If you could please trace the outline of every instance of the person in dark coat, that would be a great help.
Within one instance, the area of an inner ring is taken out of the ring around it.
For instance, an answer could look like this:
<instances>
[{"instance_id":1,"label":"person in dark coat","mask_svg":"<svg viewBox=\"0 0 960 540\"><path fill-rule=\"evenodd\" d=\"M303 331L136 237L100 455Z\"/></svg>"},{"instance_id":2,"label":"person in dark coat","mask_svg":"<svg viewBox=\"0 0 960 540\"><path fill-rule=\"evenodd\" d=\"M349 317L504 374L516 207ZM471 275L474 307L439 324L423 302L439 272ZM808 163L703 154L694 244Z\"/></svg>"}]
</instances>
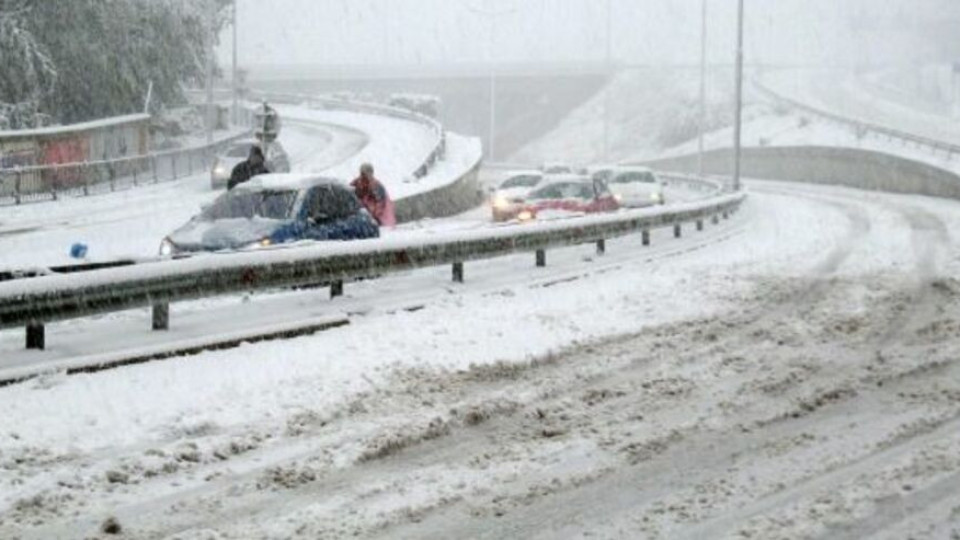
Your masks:
<instances>
[{"instance_id":1,"label":"person in dark coat","mask_svg":"<svg viewBox=\"0 0 960 540\"><path fill-rule=\"evenodd\" d=\"M373 165L366 163L361 166L360 176L350 183L353 188L357 197L363 205L376 220L380 226L393 227L396 223L394 204L382 183L375 178Z\"/></svg>"},{"instance_id":2,"label":"person in dark coat","mask_svg":"<svg viewBox=\"0 0 960 540\"><path fill-rule=\"evenodd\" d=\"M236 165L231 173L231 177L228 183L227 189L231 190L236 186L245 182L256 176L270 173L266 166L264 155L262 150L259 146L255 145L251 147L248 159Z\"/></svg>"}]
</instances>

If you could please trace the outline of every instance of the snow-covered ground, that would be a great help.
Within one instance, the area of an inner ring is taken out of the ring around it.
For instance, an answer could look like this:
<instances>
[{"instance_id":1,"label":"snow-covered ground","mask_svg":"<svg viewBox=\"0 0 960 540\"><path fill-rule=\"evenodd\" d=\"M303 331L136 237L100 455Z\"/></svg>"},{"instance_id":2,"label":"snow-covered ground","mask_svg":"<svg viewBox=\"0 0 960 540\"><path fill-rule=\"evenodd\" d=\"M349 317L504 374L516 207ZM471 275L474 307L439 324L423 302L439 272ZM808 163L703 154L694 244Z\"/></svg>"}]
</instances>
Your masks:
<instances>
[{"instance_id":1,"label":"snow-covered ground","mask_svg":"<svg viewBox=\"0 0 960 540\"><path fill-rule=\"evenodd\" d=\"M316 335L78 376L52 375L0 389L0 537L45 538L94 537L110 517L129 538L693 538L948 538L960 537L960 314L960 242L950 233L960 225L960 202L820 186L751 181L749 202L735 218L677 241L661 230L646 249L636 236L609 242L602 258L590 246L550 251L548 268L535 268L530 255L469 263L464 284L451 284L449 268L432 268L346 286L346 296L330 302L324 289L196 302L174 307L172 336L230 330L231 319L257 325L292 320L349 320L351 324ZM748 144L870 146L847 130L755 104L744 134ZM148 329L148 314L136 312L50 327L50 343L86 350L111 331L137 341ZM574 162L596 160L596 101L551 134L531 156L591 146ZM669 130L643 127L639 113L616 129L621 159L663 151ZM457 218L405 225L391 235L427 237L486 226L480 209ZM0 354L20 347L23 332L0 333ZM721 131L708 138L710 146L725 146L731 134ZM686 153L691 142L667 150ZM411 155L426 147L402 146Z\"/></svg>"},{"instance_id":2,"label":"snow-covered ground","mask_svg":"<svg viewBox=\"0 0 960 540\"><path fill-rule=\"evenodd\" d=\"M820 187L755 182L749 206L731 222L678 242L658 236L648 251L634 238L611 242L603 259L587 247L551 252L547 270L534 268L528 256L468 264L466 285L449 285L448 269L427 270L348 287L346 300L325 301L322 292L298 292L296 301L321 314L352 312L352 325L311 337L66 378L54 376L0 390L5 422L0 437L0 536L51 538L91 535L111 515L135 538L534 537L582 536L647 538L757 537L762 538L943 536L957 528L956 478L960 477L960 444L956 329L960 287L951 277L960 269L950 231L960 225L960 203Z\"/></svg>"}]
</instances>

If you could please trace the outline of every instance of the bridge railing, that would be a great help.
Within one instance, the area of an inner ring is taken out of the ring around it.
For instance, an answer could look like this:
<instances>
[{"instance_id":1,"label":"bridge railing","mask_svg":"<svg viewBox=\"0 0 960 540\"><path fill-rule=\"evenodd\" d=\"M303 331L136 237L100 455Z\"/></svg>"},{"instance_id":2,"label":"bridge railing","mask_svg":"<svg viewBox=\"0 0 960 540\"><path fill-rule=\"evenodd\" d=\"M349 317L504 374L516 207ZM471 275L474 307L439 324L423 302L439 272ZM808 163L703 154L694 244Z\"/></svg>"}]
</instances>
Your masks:
<instances>
[{"instance_id":1,"label":"bridge railing","mask_svg":"<svg viewBox=\"0 0 960 540\"><path fill-rule=\"evenodd\" d=\"M754 80L753 85L759 94L772 101L817 117L852 128L859 138L872 135L901 143L905 146L912 145L918 148L930 150L933 155L940 153L948 159L953 159L960 155L960 145L946 142L873 123L865 122L818 108L783 95L764 85L759 80Z\"/></svg>"}]
</instances>

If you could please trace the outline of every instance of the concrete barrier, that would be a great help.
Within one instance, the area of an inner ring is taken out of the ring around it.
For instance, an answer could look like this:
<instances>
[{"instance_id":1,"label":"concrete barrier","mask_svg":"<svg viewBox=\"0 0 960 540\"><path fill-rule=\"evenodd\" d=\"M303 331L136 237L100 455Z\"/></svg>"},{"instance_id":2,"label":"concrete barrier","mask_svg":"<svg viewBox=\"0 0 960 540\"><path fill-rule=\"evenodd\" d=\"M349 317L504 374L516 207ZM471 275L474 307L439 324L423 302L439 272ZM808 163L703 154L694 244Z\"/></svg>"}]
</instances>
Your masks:
<instances>
[{"instance_id":1,"label":"concrete barrier","mask_svg":"<svg viewBox=\"0 0 960 540\"><path fill-rule=\"evenodd\" d=\"M798 182L840 185L862 189L960 199L960 175L926 163L879 152L858 149L809 146L769 147L744 148L742 155L743 177ZM733 170L733 153L729 148L707 152L704 157L705 172L711 175L730 176ZM693 154L646 162L642 164L659 170L692 173L698 169L698 156Z\"/></svg>"},{"instance_id":2,"label":"concrete barrier","mask_svg":"<svg viewBox=\"0 0 960 540\"><path fill-rule=\"evenodd\" d=\"M482 163L478 162L454 182L430 191L417 194L396 201L396 212L398 223L404 223L429 218L442 218L462 213L477 207L482 201L483 196L478 179Z\"/></svg>"}]
</instances>

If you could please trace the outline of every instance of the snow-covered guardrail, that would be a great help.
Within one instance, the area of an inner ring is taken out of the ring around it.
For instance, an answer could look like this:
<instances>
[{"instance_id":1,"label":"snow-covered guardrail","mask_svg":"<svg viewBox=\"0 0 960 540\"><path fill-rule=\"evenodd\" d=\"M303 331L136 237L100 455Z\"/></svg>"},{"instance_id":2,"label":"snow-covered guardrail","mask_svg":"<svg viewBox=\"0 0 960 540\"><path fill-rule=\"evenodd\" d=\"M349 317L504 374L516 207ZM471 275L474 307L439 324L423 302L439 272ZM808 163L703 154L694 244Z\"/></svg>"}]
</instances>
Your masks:
<instances>
[{"instance_id":1,"label":"snow-covered guardrail","mask_svg":"<svg viewBox=\"0 0 960 540\"><path fill-rule=\"evenodd\" d=\"M742 149L741 166L744 177L795 182L841 185L860 189L960 199L960 175L940 167L890 154L861 149L808 146L791 147L750 147ZM703 157L703 168L711 174L725 176L733 172L733 152L729 148L707 151ZM698 170L700 160L696 153L660 159L642 164L658 169L685 172Z\"/></svg>"},{"instance_id":2,"label":"snow-covered guardrail","mask_svg":"<svg viewBox=\"0 0 960 540\"><path fill-rule=\"evenodd\" d=\"M754 80L753 84L758 93L770 100L783 105L823 119L850 127L861 137L871 134L880 137L884 137L894 141L899 141L905 145L911 144L920 148L926 148L935 154L941 151L949 160L960 155L960 145L953 144L876 124L863 122L856 119L833 113L798 101L780 94L764 85L759 80Z\"/></svg>"},{"instance_id":3,"label":"snow-covered guardrail","mask_svg":"<svg viewBox=\"0 0 960 540\"><path fill-rule=\"evenodd\" d=\"M49 276L0 283L0 329L27 327L27 348L45 348L44 324L59 321L152 306L154 328L160 331L169 327L169 303L253 291L331 283L332 294L342 293L343 282L425 267L451 264L455 281L463 281L465 262L535 251L537 266L546 265L546 250L596 241L599 252L606 250L606 240L636 233L643 233L643 244L649 244L651 230L672 227L678 237L684 224L694 224L701 231L709 219L715 223L736 211L744 200L745 194L725 194L702 201L666 207L501 228L438 235L427 242L417 239L386 239L199 257L110 269L82 274Z\"/></svg>"},{"instance_id":4,"label":"snow-covered guardrail","mask_svg":"<svg viewBox=\"0 0 960 540\"><path fill-rule=\"evenodd\" d=\"M414 178L422 178L429 174L430 170L436 163L444 158L446 151L446 134L442 125L434 119L419 113L398 107L374 103L341 99L305 94L268 92L255 92L252 96L261 100L299 105L305 105L309 107L376 115L396 118L424 125L436 135L437 141L413 173Z\"/></svg>"}]
</instances>

